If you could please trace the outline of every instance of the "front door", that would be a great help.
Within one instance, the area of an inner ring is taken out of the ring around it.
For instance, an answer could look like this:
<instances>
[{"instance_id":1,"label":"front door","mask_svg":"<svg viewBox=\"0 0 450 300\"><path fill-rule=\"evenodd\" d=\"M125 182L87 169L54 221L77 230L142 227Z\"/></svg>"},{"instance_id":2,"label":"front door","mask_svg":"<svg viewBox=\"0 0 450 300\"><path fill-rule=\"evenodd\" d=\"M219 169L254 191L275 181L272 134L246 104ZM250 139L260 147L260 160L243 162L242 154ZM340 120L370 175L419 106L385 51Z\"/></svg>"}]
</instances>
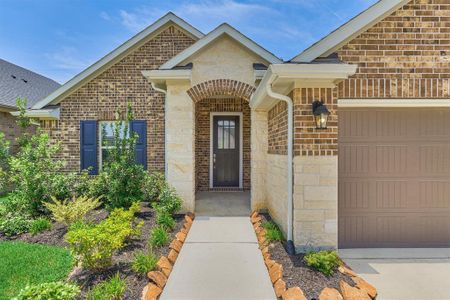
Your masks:
<instances>
[{"instance_id":1,"label":"front door","mask_svg":"<svg viewBox=\"0 0 450 300\"><path fill-rule=\"evenodd\" d=\"M240 139L239 132L240 126L239 121L239 116L213 116L213 187L239 187L239 177L240 145L239 146Z\"/></svg>"}]
</instances>

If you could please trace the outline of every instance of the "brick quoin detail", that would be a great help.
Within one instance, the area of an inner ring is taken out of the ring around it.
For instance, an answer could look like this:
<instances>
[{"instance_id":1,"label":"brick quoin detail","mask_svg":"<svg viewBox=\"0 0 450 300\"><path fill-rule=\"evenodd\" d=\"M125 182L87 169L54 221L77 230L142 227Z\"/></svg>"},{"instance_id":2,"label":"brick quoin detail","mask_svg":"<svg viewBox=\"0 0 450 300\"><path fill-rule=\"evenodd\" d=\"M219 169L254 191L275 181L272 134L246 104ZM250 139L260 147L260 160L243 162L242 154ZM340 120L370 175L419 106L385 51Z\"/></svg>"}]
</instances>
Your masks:
<instances>
[{"instance_id":1,"label":"brick quoin detail","mask_svg":"<svg viewBox=\"0 0 450 300\"><path fill-rule=\"evenodd\" d=\"M228 79L218 79L206 81L196 85L188 90L187 92L191 99L196 103L204 99L217 97L218 96L224 96L228 97L239 98L249 101L252 94L256 88L245 83L239 81Z\"/></svg>"}]
</instances>

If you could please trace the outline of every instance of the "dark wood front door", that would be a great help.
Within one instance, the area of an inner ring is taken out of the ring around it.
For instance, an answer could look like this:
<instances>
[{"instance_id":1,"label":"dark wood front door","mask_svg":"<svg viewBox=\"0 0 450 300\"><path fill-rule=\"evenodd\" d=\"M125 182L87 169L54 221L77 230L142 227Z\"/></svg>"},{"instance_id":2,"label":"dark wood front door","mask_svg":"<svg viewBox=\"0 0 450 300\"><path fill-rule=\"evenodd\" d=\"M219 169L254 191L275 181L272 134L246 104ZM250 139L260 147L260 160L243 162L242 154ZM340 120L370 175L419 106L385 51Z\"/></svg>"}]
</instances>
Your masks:
<instances>
[{"instance_id":1,"label":"dark wood front door","mask_svg":"<svg viewBox=\"0 0 450 300\"><path fill-rule=\"evenodd\" d=\"M213 187L239 187L239 163L240 159L239 154L240 145L239 144L240 140L239 131L240 127L239 120L239 116L213 116Z\"/></svg>"}]
</instances>

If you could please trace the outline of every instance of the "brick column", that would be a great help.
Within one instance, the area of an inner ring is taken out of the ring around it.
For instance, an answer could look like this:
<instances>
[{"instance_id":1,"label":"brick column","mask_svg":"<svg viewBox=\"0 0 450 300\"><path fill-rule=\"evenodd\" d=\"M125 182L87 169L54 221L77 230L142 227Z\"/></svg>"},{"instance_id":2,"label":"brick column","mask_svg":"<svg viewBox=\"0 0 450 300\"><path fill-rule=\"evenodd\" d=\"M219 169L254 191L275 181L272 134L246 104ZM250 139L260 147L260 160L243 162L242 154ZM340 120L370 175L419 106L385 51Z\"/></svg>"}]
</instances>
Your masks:
<instances>
[{"instance_id":1,"label":"brick column","mask_svg":"<svg viewBox=\"0 0 450 300\"><path fill-rule=\"evenodd\" d=\"M294 242L298 251L306 251L312 248L320 249L337 248L337 227L338 173L337 140L338 135L337 110L335 90L328 88L303 88L294 90L293 94L294 106L294 120L295 126L294 150L295 154L294 163ZM331 113L328 124L328 128L324 130L316 129L313 118L311 105L315 99L324 101Z\"/></svg>"},{"instance_id":2,"label":"brick column","mask_svg":"<svg viewBox=\"0 0 450 300\"><path fill-rule=\"evenodd\" d=\"M193 101L188 95L186 91L190 88L189 82L177 82L168 84L166 102L166 151L167 173L167 178L170 184L175 188L183 200L183 211L195 211L195 110L195 106Z\"/></svg>"}]
</instances>

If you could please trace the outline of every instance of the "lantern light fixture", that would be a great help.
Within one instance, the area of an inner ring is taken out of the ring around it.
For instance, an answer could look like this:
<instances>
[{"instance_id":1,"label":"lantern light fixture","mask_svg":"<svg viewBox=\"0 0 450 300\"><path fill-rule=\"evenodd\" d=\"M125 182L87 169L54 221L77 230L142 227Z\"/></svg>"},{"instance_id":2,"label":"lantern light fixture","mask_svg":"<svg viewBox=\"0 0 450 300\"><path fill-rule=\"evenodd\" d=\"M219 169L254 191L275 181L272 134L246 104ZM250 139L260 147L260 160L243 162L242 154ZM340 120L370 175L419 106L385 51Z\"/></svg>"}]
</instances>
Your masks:
<instances>
[{"instance_id":1,"label":"lantern light fixture","mask_svg":"<svg viewBox=\"0 0 450 300\"><path fill-rule=\"evenodd\" d=\"M320 100L314 100L312 104L312 110L317 130L318 129L326 129L327 127L327 123L330 112L324 103Z\"/></svg>"}]
</instances>

